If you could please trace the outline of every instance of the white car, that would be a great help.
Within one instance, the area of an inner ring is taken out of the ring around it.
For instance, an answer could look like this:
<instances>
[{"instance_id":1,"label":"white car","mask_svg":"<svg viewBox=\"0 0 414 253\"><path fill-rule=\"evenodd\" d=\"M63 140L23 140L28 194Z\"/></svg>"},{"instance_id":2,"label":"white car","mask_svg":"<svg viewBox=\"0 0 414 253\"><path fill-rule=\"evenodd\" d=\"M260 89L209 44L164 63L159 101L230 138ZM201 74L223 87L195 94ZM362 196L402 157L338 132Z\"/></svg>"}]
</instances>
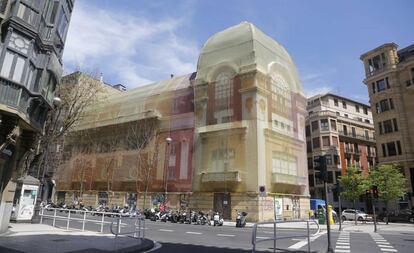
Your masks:
<instances>
[{"instance_id":1,"label":"white car","mask_svg":"<svg viewBox=\"0 0 414 253\"><path fill-rule=\"evenodd\" d=\"M355 218L355 210L353 209L347 209L342 212L342 219L343 221L348 220L354 220ZM359 221L363 221L368 219L368 215L362 211L356 210L356 219Z\"/></svg>"}]
</instances>

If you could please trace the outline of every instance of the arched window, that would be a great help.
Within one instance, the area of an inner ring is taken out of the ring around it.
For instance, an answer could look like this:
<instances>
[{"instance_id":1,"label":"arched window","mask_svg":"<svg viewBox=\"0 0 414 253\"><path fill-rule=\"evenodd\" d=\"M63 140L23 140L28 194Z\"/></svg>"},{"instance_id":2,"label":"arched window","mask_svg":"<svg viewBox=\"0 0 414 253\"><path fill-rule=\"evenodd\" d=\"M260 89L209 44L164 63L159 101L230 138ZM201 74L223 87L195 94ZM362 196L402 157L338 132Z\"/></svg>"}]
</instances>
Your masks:
<instances>
[{"instance_id":1,"label":"arched window","mask_svg":"<svg viewBox=\"0 0 414 253\"><path fill-rule=\"evenodd\" d=\"M233 90L233 79L230 73L228 72L223 72L218 75L216 79L215 90L215 103L216 109L222 110L224 109L228 109L232 106Z\"/></svg>"}]
</instances>

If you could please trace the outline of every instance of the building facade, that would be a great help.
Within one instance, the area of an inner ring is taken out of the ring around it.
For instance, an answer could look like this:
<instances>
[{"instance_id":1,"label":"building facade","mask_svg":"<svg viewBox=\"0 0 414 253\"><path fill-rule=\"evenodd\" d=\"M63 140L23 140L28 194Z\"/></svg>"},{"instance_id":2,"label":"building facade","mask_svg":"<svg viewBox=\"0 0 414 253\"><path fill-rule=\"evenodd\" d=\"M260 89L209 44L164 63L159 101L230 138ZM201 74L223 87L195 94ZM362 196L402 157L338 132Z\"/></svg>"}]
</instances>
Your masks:
<instances>
[{"instance_id":1,"label":"building facade","mask_svg":"<svg viewBox=\"0 0 414 253\"><path fill-rule=\"evenodd\" d=\"M375 127L379 165L384 164L398 164L407 178L408 194L396 203L396 207L403 209L413 207L414 176L414 129L412 128L414 121L414 45L398 50L398 46L393 43L387 43L367 52L361 56L365 70L365 77L364 82L368 89Z\"/></svg>"},{"instance_id":2,"label":"building facade","mask_svg":"<svg viewBox=\"0 0 414 253\"><path fill-rule=\"evenodd\" d=\"M327 157L328 173L328 200L332 203L334 208L338 209L339 205L338 198L338 193L335 188L339 176L345 175L347 167L354 166L360 169L365 176L368 176L369 170L373 168L376 164L376 146L374 136L374 128L372 114L370 106L347 98L329 93L309 98L307 107L308 115L306 122L307 150L308 157L309 179L311 198L323 198L324 194L323 182L318 178L313 169L313 161L316 156L324 155ZM366 202L364 198L356 202L357 209L371 212L371 204ZM342 199L342 208L353 208L353 203Z\"/></svg>"},{"instance_id":3,"label":"building facade","mask_svg":"<svg viewBox=\"0 0 414 253\"><path fill-rule=\"evenodd\" d=\"M62 57L66 35L73 7L74 0L39 0L35 1L19 0L12 1L2 0L0 4L1 47L0 60L0 145L5 144L0 152L0 232L7 228L8 221L10 216L14 194L16 173L21 159L33 143L36 134L41 133L48 113L53 106L54 92L62 75ZM11 141L8 137L13 130L15 134Z\"/></svg>"},{"instance_id":4,"label":"building facade","mask_svg":"<svg viewBox=\"0 0 414 253\"><path fill-rule=\"evenodd\" d=\"M77 157L89 157L90 176L82 177L83 173L76 172L76 164L80 164L71 147L78 147L79 138L65 141L65 149L68 153L57 177L58 198L70 201L79 193L79 181L87 182L86 178L90 180L87 192L82 193L83 202L93 205L111 198L111 203L126 204L132 197L141 209L145 199L147 207L166 200L168 206L175 209L190 208L207 211L214 210L221 212L226 219L235 218L235 209L248 211L250 220L291 219L308 217L309 203L309 192L307 176L305 134L306 101L294 63L283 47L252 24L244 22L218 33L209 38L201 50L196 72L185 76L177 77L108 97L107 101L97 106L90 121L80 125L75 132L90 131L103 131L94 136L102 147L117 135L121 143L116 151L106 148L93 148L93 152ZM148 123L149 118L158 123L155 136L144 151L133 147L128 148L128 128ZM146 153L151 159L150 184L146 184L142 165L135 174L138 153ZM116 156L111 170L115 174L111 179L111 190L108 197L108 171L104 166L112 155ZM149 194L142 194L146 185ZM259 188L265 191L259 196Z\"/></svg>"}]
</instances>

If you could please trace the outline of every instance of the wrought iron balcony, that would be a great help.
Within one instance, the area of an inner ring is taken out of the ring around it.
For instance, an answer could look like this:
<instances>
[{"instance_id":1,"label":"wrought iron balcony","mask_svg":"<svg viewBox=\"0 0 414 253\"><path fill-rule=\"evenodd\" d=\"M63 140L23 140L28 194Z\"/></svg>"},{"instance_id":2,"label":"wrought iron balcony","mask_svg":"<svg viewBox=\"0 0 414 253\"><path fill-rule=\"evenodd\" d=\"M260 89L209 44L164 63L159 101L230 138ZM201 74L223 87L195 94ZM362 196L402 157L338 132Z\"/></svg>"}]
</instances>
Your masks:
<instances>
[{"instance_id":1,"label":"wrought iron balcony","mask_svg":"<svg viewBox=\"0 0 414 253\"><path fill-rule=\"evenodd\" d=\"M212 172L206 171L208 172L202 172L201 174L202 178L201 179L203 183L212 182L241 182L241 176L239 171L235 171L217 172Z\"/></svg>"},{"instance_id":2,"label":"wrought iron balcony","mask_svg":"<svg viewBox=\"0 0 414 253\"><path fill-rule=\"evenodd\" d=\"M294 175L278 173L273 172L275 173L272 173L272 183L276 184L277 183L281 183L293 185L306 185L307 183L308 178L306 177L302 177Z\"/></svg>"}]
</instances>

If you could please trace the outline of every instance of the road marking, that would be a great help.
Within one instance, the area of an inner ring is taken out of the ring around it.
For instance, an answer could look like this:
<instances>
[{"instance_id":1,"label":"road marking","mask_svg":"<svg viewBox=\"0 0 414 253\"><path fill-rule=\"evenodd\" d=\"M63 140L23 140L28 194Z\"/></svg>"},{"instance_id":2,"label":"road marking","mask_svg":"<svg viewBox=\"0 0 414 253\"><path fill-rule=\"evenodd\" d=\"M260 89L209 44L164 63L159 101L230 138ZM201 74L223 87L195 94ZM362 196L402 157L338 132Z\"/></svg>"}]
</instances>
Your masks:
<instances>
[{"instance_id":1,"label":"road marking","mask_svg":"<svg viewBox=\"0 0 414 253\"><path fill-rule=\"evenodd\" d=\"M350 246L349 245L347 246L336 245L336 248L341 249L350 249Z\"/></svg>"},{"instance_id":2,"label":"road marking","mask_svg":"<svg viewBox=\"0 0 414 253\"><path fill-rule=\"evenodd\" d=\"M203 233L199 232L185 232L188 234L193 234L200 235Z\"/></svg>"},{"instance_id":3,"label":"road marking","mask_svg":"<svg viewBox=\"0 0 414 253\"><path fill-rule=\"evenodd\" d=\"M159 231L166 232L174 232L174 230L164 229L159 229Z\"/></svg>"},{"instance_id":4,"label":"road marking","mask_svg":"<svg viewBox=\"0 0 414 253\"><path fill-rule=\"evenodd\" d=\"M228 234L217 234L217 236L228 237L233 237L236 235Z\"/></svg>"},{"instance_id":5,"label":"road marking","mask_svg":"<svg viewBox=\"0 0 414 253\"><path fill-rule=\"evenodd\" d=\"M350 243L348 242L338 242L335 244L339 245L337 244L342 245L350 245Z\"/></svg>"},{"instance_id":6,"label":"road marking","mask_svg":"<svg viewBox=\"0 0 414 253\"><path fill-rule=\"evenodd\" d=\"M350 250L340 249L335 249L335 252L345 252L350 253L351 251Z\"/></svg>"},{"instance_id":7,"label":"road marking","mask_svg":"<svg viewBox=\"0 0 414 253\"><path fill-rule=\"evenodd\" d=\"M391 246L389 242L380 235L376 234L371 234L371 236L372 238L380 249L381 251L386 252L399 252L392 246Z\"/></svg>"},{"instance_id":8,"label":"road marking","mask_svg":"<svg viewBox=\"0 0 414 253\"><path fill-rule=\"evenodd\" d=\"M390 252L399 252L395 249L393 249L389 248L391 249L385 248L381 248L381 251Z\"/></svg>"},{"instance_id":9,"label":"road marking","mask_svg":"<svg viewBox=\"0 0 414 253\"><path fill-rule=\"evenodd\" d=\"M378 245L379 247L384 248L393 248L393 246L387 245Z\"/></svg>"},{"instance_id":10,"label":"road marking","mask_svg":"<svg viewBox=\"0 0 414 253\"><path fill-rule=\"evenodd\" d=\"M336 242L335 247L335 252L346 252L350 253L351 252L350 247L350 233L348 232L341 232Z\"/></svg>"},{"instance_id":11,"label":"road marking","mask_svg":"<svg viewBox=\"0 0 414 253\"><path fill-rule=\"evenodd\" d=\"M299 249L303 247L308 244L308 243L307 239L300 241L295 244L292 245L287 248L291 249ZM320 237L321 236L327 233L325 230L324 232L322 232L310 238L312 239L309 240L313 241Z\"/></svg>"},{"instance_id":12,"label":"road marking","mask_svg":"<svg viewBox=\"0 0 414 253\"><path fill-rule=\"evenodd\" d=\"M264 237L258 236L255 238L260 239L270 239L272 237Z\"/></svg>"}]
</instances>

